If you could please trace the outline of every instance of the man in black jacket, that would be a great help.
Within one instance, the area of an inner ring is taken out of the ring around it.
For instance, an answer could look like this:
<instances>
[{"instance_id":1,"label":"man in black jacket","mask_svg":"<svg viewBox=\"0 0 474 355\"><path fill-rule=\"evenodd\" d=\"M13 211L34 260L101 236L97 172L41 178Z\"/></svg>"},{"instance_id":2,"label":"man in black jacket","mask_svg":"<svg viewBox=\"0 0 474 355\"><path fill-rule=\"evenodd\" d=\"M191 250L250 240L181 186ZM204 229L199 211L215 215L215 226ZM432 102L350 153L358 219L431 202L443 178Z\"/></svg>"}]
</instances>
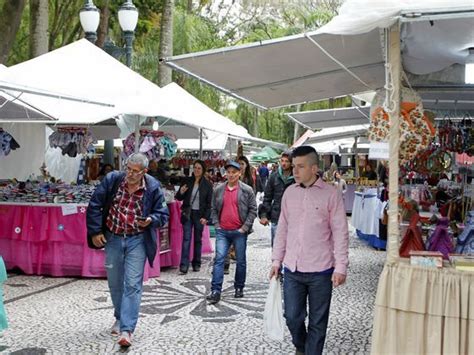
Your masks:
<instances>
[{"instance_id":1,"label":"man in black jacket","mask_svg":"<svg viewBox=\"0 0 474 355\"><path fill-rule=\"evenodd\" d=\"M283 194L287 187L294 183L294 179L292 175L292 163L291 154L288 152L282 152L280 160L280 165L277 171L272 173L269 178L265 187L263 203L259 207L259 213L260 223L263 225L268 225L271 221L271 244L273 248L273 245L276 231L281 209L281 202Z\"/></svg>"}]
</instances>

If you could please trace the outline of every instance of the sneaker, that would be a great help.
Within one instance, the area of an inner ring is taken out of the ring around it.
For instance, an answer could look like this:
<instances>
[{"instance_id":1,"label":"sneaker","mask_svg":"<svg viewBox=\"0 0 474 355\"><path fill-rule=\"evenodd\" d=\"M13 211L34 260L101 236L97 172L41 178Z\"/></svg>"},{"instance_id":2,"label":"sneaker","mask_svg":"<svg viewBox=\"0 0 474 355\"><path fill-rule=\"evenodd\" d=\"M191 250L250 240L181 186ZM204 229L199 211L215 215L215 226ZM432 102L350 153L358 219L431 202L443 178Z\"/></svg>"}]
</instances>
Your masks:
<instances>
[{"instance_id":1,"label":"sneaker","mask_svg":"<svg viewBox=\"0 0 474 355\"><path fill-rule=\"evenodd\" d=\"M120 333L120 322L119 320L115 320L115 321L111 329L111 334L115 336L119 335Z\"/></svg>"},{"instance_id":2,"label":"sneaker","mask_svg":"<svg viewBox=\"0 0 474 355\"><path fill-rule=\"evenodd\" d=\"M122 331L120 337L118 341L118 344L123 347L130 347L132 344L132 336L131 332L127 331Z\"/></svg>"},{"instance_id":3,"label":"sneaker","mask_svg":"<svg viewBox=\"0 0 474 355\"><path fill-rule=\"evenodd\" d=\"M243 298L244 296L243 288L237 288L235 289L234 298Z\"/></svg>"},{"instance_id":4,"label":"sneaker","mask_svg":"<svg viewBox=\"0 0 474 355\"><path fill-rule=\"evenodd\" d=\"M180 268L179 273L181 275L186 275L188 271L188 270L184 268Z\"/></svg>"},{"instance_id":5,"label":"sneaker","mask_svg":"<svg viewBox=\"0 0 474 355\"><path fill-rule=\"evenodd\" d=\"M221 297L220 293L216 291L212 291L206 298L209 302L210 305L215 304L219 302Z\"/></svg>"},{"instance_id":6,"label":"sneaker","mask_svg":"<svg viewBox=\"0 0 474 355\"><path fill-rule=\"evenodd\" d=\"M193 272L199 272L201 268L201 266L193 266Z\"/></svg>"}]
</instances>

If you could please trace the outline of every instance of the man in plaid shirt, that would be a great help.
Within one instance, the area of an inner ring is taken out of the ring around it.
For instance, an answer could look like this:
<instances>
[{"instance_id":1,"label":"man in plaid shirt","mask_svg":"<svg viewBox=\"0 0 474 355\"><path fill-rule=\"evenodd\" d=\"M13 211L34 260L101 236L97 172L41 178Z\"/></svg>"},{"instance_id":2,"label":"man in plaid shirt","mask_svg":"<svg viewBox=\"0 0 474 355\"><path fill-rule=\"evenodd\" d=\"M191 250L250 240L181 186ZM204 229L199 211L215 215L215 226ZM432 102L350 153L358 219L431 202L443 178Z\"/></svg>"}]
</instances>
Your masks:
<instances>
[{"instance_id":1,"label":"man in plaid shirt","mask_svg":"<svg viewBox=\"0 0 474 355\"><path fill-rule=\"evenodd\" d=\"M132 342L132 335L138 319L143 283L144 266L147 258L152 267L157 251L157 242L156 229L166 224L169 218L169 213L160 184L157 180L147 174L148 160L144 154L136 153L130 156L126 163L126 172L112 172L107 174L95 191L88 206L87 213L88 244L92 248L99 249L105 247L107 277L114 309L115 322L111 331L114 335L120 335L118 342L121 346L129 347Z\"/></svg>"}]
</instances>

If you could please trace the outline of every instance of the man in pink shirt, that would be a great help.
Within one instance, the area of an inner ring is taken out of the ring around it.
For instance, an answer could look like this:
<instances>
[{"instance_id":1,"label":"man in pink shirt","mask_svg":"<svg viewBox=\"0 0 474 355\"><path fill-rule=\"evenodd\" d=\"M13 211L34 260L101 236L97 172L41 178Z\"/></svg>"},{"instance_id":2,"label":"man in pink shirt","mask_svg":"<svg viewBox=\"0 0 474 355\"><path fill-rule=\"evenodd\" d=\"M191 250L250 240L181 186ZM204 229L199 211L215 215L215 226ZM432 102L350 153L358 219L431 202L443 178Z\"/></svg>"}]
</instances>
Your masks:
<instances>
[{"instance_id":1,"label":"man in pink shirt","mask_svg":"<svg viewBox=\"0 0 474 355\"><path fill-rule=\"evenodd\" d=\"M293 174L297 183L287 188L283 196L281 209L272 256L272 265L270 277L278 277L278 273L283 263L284 271L284 302L286 322L292 336L292 341L296 348L296 354L321 354L324 347L332 292L332 288L341 285L345 282L348 263L348 228L342 196L334 187L327 184L318 176L318 157L315 149L309 146L300 146L293 151ZM309 316L308 329L305 325L306 309L309 301Z\"/></svg>"}]
</instances>

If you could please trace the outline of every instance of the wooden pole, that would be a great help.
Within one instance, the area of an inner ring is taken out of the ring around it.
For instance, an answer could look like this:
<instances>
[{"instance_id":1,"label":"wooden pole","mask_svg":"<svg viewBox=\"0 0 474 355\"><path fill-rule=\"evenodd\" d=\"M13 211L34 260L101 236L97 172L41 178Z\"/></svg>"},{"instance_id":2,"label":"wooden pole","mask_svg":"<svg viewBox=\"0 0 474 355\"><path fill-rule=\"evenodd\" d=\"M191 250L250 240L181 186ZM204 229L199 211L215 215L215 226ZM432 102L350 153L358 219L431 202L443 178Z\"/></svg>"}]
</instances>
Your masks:
<instances>
[{"instance_id":1,"label":"wooden pole","mask_svg":"<svg viewBox=\"0 0 474 355\"><path fill-rule=\"evenodd\" d=\"M399 22L392 26L388 32L388 45L387 47L388 53L386 70L388 75L386 98L386 108L390 118L389 153L389 195L388 228L387 260L390 264L399 260L399 208L398 204L399 186L399 147L400 143L399 122L400 108L401 86L401 64L400 37Z\"/></svg>"}]
</instances>

